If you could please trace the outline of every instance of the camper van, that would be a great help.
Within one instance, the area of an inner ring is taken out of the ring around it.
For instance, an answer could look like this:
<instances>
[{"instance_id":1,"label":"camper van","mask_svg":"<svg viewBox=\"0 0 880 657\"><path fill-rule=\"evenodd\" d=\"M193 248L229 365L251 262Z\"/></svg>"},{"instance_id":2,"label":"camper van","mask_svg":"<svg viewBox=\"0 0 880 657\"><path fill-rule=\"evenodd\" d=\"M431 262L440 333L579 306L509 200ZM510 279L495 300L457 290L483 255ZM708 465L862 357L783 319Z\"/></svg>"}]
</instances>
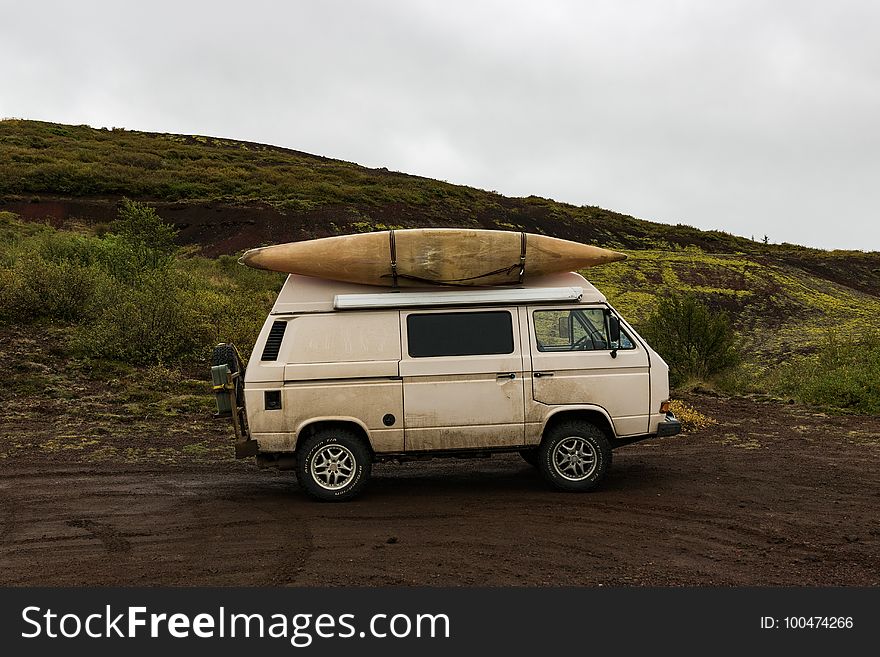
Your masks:
<instances>
[{"instance_id":1,"label":"camper van","mask_svg":"<svg viewBox=\"0 0 880 657\"><path fill-rule=\"evenodd\" d=\"M254 456L260 466L294 470L302 489L321 501L345 501L357 496L368 482L373 462L443 457L476 457L516 451L556 489L575 492L596 490L609 470L613 449L642 440L677 434L682 426L668 409L668 368L665 362L609 304L603 294L576 272L550 275L516 287L453 289L433 287L397 290L289 275L257 339L245 371L233 345L217 345L213 373L221 414L232 418L237 437L236 454L240 457Z\"/></svg>"}]
</instances>

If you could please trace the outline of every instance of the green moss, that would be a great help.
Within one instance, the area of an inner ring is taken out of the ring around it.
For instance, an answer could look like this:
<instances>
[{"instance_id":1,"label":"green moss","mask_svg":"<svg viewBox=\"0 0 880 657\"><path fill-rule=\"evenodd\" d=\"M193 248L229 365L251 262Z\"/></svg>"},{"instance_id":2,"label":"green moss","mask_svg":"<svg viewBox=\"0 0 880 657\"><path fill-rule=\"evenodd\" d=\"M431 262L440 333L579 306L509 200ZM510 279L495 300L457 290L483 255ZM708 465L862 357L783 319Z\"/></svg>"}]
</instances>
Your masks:
<instances>
[{"instance_id":1,"label":"green moss","mask_svg":"<svg viewBox=\"0 0 880 657\"><path fill-rule=\"evenodd\" d=\"M792 353L808 351L818 348L829 326L835 326L843 334L859 330L866 325L876 325L880 310L880 298L811 274L797 267L738 254L720 254L689 249L672 252L658 250L628 251L626 261L581 272L608 297L609 301L638 326L656 307L657 295L665 290L694 295L719 308L729 312L751 355L758 360L770 359L777 362Z\"/></svg>"}]
</instances>

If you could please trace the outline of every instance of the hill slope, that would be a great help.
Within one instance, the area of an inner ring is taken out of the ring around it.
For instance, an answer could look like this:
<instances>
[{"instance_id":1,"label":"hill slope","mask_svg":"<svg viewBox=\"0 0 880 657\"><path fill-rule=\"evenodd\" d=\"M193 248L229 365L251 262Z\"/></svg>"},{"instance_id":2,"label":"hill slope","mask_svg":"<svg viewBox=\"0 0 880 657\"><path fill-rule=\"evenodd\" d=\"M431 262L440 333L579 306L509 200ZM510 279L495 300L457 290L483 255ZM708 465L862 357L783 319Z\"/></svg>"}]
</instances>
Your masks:
<instances>
[{"instance_id":1,"label":"hill slope","mask_svg":"<svg viewBox=\"0 0 880 657\"><path fill-rule=\"evenodd\" d=\"M179 226L181 242L197 246L204 255L215 256L262 244L392 227L461 226L523 230L591 243L628 252L629 261L589 271L589 276L627 316L638 322L653 309L659 292L666 288L696 292L713 305L730 310L751 354L776 361L792 351L810 350L829 329L850 333L876 323L880 312L880 254L851 251L828 252L791 245L767 245L721 232L653 223L595 207L578 207L537 197L509 198L495 193L265 145L218 138L101 129L19 120L0 121L0 208L30 220L49 220L57 227L108 222L115 217L118 199L125 196L150 202L162 216Z\"/></svg>"}]
</instances>

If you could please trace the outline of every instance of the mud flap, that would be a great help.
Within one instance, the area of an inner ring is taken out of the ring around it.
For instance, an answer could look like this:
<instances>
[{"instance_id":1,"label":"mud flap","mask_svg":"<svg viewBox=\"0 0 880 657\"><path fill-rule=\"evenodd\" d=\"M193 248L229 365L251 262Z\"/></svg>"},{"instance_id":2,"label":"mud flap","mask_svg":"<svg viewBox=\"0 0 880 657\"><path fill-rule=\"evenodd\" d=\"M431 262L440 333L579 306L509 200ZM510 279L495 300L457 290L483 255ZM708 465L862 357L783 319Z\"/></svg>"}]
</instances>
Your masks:
<instances>
[{"instance_id":1,"label":"mud flap","mask_svg":"<svg viewBox=\"0 0 880 657\"><path fill-rule=\"evenodd\" d=\"M235 459L241 459L256 456L259 450L258 442L253 439L245 439L235 443Z\"/></svg>"}]
</instances>

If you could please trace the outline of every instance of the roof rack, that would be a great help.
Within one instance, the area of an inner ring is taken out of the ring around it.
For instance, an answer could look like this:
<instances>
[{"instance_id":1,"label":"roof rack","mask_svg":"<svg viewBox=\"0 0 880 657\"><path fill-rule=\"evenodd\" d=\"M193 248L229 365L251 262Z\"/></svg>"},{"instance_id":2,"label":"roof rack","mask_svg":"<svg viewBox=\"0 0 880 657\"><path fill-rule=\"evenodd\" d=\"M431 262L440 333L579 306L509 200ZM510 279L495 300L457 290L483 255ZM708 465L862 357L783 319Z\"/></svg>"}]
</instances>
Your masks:
<instances>
[{"instance_id":1,"label":"roof rack","mask_svg":"<svg viewBox=\"0 0 880 657\"><path fill-rule=\"evenodd\" d=\"M535 288L454 291L400 292L334 295L333 309L342 310L388 308L457 306L468 305L489 305L527 303L576 303L583 297L583 287L543 287Z\"/></svg>"}]
</instances>

